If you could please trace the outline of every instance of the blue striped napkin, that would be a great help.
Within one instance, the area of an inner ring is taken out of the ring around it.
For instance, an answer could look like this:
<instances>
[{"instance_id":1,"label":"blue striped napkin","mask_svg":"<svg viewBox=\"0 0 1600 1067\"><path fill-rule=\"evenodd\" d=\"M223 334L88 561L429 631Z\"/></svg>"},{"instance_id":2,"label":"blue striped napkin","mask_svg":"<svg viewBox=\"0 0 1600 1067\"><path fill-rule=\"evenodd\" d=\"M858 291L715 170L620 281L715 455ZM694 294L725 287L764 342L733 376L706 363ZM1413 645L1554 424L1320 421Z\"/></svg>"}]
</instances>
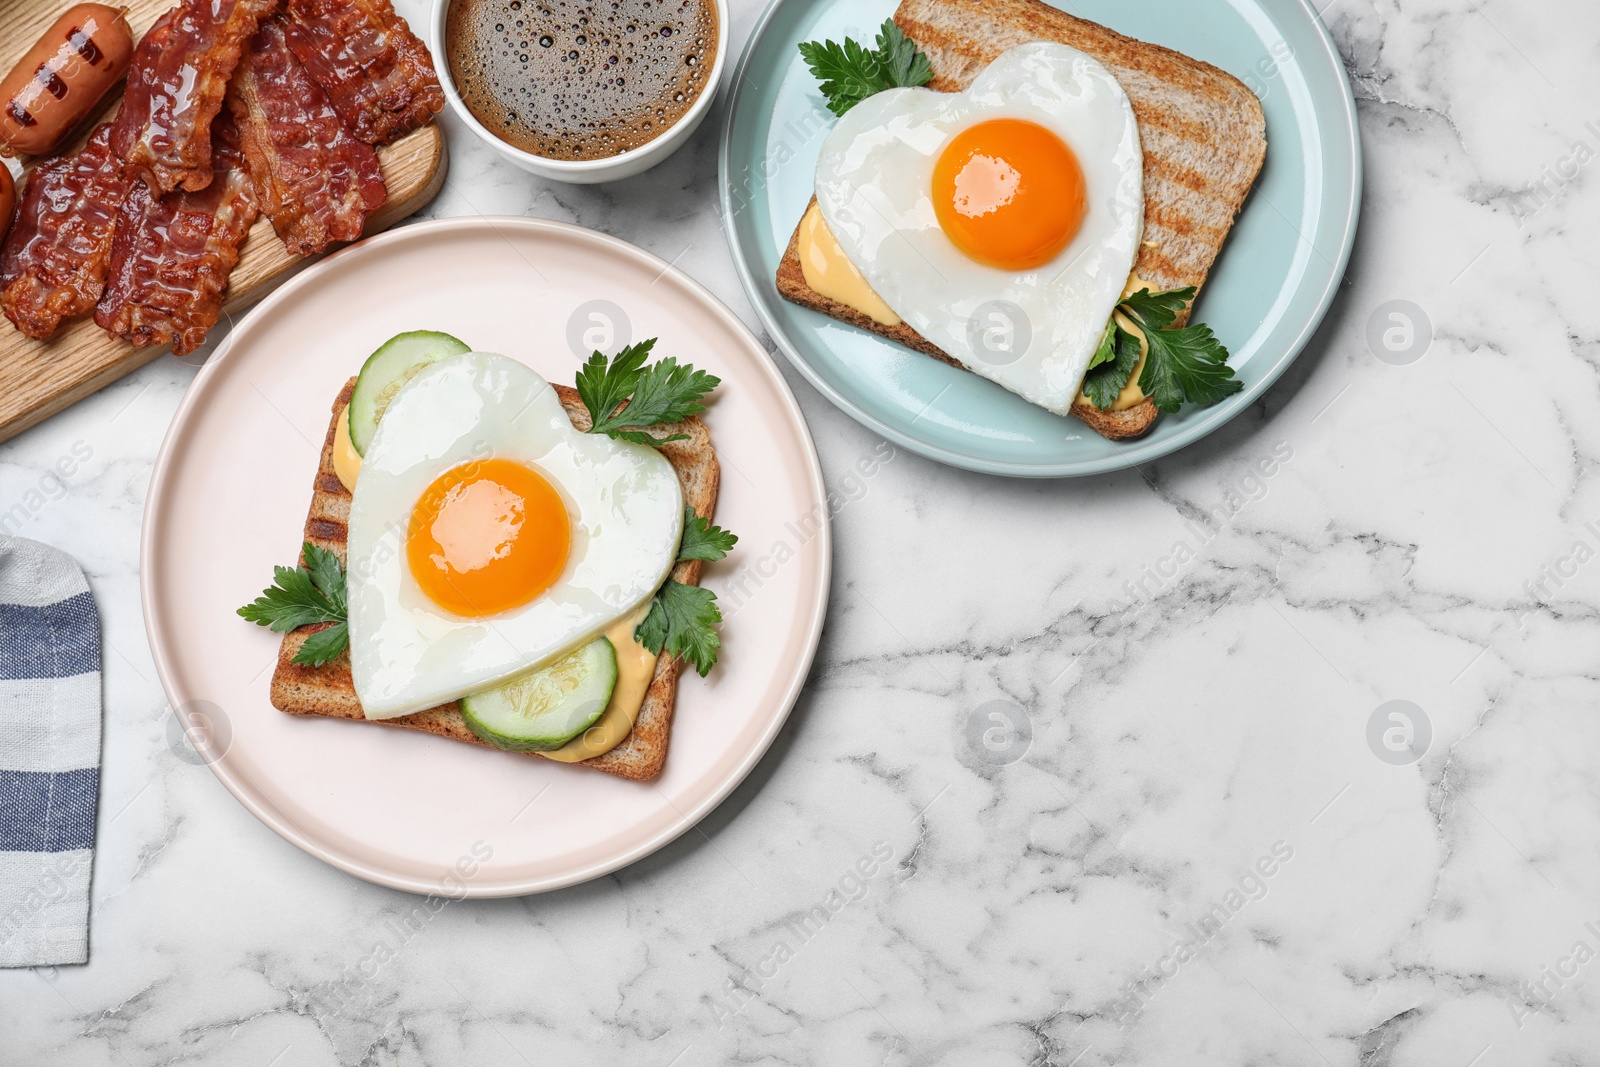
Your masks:
<instances>
[{"instance_id":1,"label":"blue striped napkin","mask_svg":"<svg viewBox=\"0 0 1600 1067\"><path fill-rule=\"evenodd\" d=\"M39 966L87 962L88 896L95 830L101 731L100 630L95 604L81 569L68 555L32 540L0 536L0 967Z\"/></svg>"}]
</instances>

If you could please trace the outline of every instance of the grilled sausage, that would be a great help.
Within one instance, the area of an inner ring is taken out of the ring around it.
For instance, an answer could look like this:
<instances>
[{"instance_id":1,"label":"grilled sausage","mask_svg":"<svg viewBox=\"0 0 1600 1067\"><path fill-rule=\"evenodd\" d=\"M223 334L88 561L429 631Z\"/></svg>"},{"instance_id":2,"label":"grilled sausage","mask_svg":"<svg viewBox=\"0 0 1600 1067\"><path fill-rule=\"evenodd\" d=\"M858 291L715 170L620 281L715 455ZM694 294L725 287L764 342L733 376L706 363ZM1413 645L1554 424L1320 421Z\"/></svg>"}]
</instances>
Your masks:
<instances>
[{"instance_id":1,"label":"grilled sausage","mask_svg":"<svg viewBox=\"0 0 1600 1067\"><path fill-rule=\"evenodd\" d=\"M122 9L86 2L66 11L0 83L0 155L41 155L56 148L126 72L135 45Z\"/></svg>"}]
</instances>

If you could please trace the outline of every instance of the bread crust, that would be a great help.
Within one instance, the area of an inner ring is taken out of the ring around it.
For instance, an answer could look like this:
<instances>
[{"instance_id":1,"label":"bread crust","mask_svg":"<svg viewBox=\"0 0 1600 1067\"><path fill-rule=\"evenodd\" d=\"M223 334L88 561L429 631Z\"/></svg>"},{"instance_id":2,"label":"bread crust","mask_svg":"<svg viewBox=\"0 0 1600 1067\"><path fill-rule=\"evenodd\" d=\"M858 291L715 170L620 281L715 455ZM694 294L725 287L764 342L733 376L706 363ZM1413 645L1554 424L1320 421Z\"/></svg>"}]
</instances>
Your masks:
<instances>
[{"instance_id":1,"label":"bread crust","mask_svg":"<svg viewBox=\"0 0 1600 1067\"><path fill-rule=\"evenodd\" d=\"M366 720L352 682L348 650L322 667L301 666L291 662L308 636L331 624L316 624L285 633L270 687L270 699L275 708L291 715L333 717L417 730L491 748L468 729L455 702L389 720ZM639 782L659 776L666 760L681 662L663 652L660 656L633 729L618 747L578 764ZM335 400L316 475L304 535L306 541L333 552L345 563L351 494L339 479L332 461L338 414L348 405L356 379L352 377ZM666 432L688 434L688 440L666 443L659 447L680 477L686 504L707 520L713 517L720 484L720 468L707 428L698 417L662 426ZM592 422L574 388L554 385L562 404L577 430L587 430ZM698 585L703 565L700 560L678 563L670 576L683 584Z\"/></svg>"},{"instance_id":2,"label":"bread crust","mask_svg":"<svg viewBox=\"0 0 1600 1067\"><path fill-rule=\"evenodd\" d=\"M1265 119L1258 99L1242 82L1216 67L1167 48L1135 40L1036 0L902 0L893 21L927 53L934 73L930 88L947 92L963 91L1003 51L1038 39L1062 43L1095 57L1118 79L1133 106L1144 152L1144 242L1134 264L1138 275L1161 290L1202 287L1265 159ZM964 369L962 364L905 323L888 327L811 289L805 280L798 253L799 221L775 275L777 291L788 300ZM1140 436L1154 423L1159 411L1148 397L1130 409L1114 413L1075 403L1071 413L1102 435L1117 440ZM1180 327L1187 319L1187 309L1174 322Z\"/></svg>"}]
</instances>

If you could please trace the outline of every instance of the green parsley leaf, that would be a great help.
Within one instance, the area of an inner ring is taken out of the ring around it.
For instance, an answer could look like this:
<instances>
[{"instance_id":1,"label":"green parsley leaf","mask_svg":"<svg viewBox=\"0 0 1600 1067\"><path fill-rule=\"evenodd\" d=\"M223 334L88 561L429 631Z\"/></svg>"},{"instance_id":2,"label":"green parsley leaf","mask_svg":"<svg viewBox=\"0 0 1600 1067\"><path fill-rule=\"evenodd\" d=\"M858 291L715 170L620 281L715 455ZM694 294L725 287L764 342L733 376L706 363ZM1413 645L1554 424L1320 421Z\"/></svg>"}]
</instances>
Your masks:
<instances>
[{"instance_id":1,"label":"green parsley leaf","mask_svg":"<svg viewBox=\"0 0 1600 1067\"><path fill-rule=\"evenodd\" d=\"M237 613L243 618L281 633L312 623L345 621L346 613L343 575L335 556L329 561L322 557L331 555L306 542L303 547L304 558L317 568L317 577L303 565L293 568L279 566L274 568L275 583L253 602L239 609ZM324 591L319 582L326 582L333 595ZM331 561L332 574L327 568Z\"/></svg>"},{"instance_id":2,"label":"green parsley leaf","mask_svg":"<svg viewBox=\"0 0 1600 1067\"><path fill-rule=\"evenodd\" d=\"M309 637L292 661L296 664L320 666L337 656L348 644L346 583L343 570L335 554L307 542L302 545L303 564L293 568L279 566L274 568L275 583L253 602L238 609L237 615L280 634L306 625L321 623L337 624Z\"/></svg>"},{"instance_id":3,"label":"green parsley leaf","mask_svg":"<svg viewBox=\"0 0 1600 1067\"><path fill-rule=\"evenodd\" d=\"M701 399L721 382L717 377L687 364L680 366L673 357L667 357L643 369L626 408L603 422L600 432L622 427L646 427L680 420L705 411Z\"/></svg>"},{"instance_id":4,"label":"green parsley leaf","mask_svg":"<svg viewBox=\"0 0 1600 1067\"><path fill-rule=\"evenodd\" d=\"M315 587L341 617L347 615L346 585L343 569L336 554L307 542L302 549L305 566Z\"/></svg>"},{"instance_id":5,"label":"green parsley leaf","mask_svg":"<svg viewBox=\"0 0 1600 1067\"><path fill-rule=\"evenodd\" d=\"M685 507L684 528L677 562L695 560L712 561L721 560L738 541L737 536L719 527L712 525L708 519L698 517L692 508Z\"/></svg>"},{"instance_id":6,"label":"green parsley leaf","mask_svg":"<svg viewBox=\"0 0 1600 1067\"><path fill-rule=\"evenodd\" d=\"M643 432L645 428L675 422L704 411L703 397L721 383L718 377L668 357L646 367L643 362L655 344L654 338L628 347L608 361L602 353L595 352L576 376L579 395L592 417L591 433L604 433L616 439L652 446L688 438L684 433L661 436Z\"/></svg>"},{"instance_id":7,"label":"green parsley leaf","mask_svg":"<svg viewBox=\"0 0 1600 1067\"><path fill-rule=\"evenodd\" d=\"M808 66L817 78L829 109L837 116L843 116L857 103L887 88L882 79L875 56L852 39L847 38L842 46L831 41L800 43L799 48Z\"/></svg>"},{"instance_id":8,"label":"green parsley leaf","mask_svg":"<svg viewBox=\"0 0 1600 1067\"><path fill-rule=\"evenodd\" d=\"M800 43L799 48L806 63L818 80L828 108L840 117L859 102L888 88L922 86L932 79L931 66L926 55L889 18L877 33L876 50L869 50L848 37L841 46L830 40Z\"/></svg>"},{"instance_id":9,"label":"green parsley leaf","mask_svg":"<svg viewBox=\"0 0 1600 1067\"><path fill-rule=\"evenodd\" d=\"M1243 388L1227 363L1229 353L1205 324L1170 328L1197 294L1194 286L1156 293L1146 287L1121 299L1116 307L1144 333L1148 352L1137 384L1162 412L1175 413L1184 403L1211 404ZM1138 338L1112 320L1091 359L1082 390L1096 408L1109 409L1140 359Z\"/></svg>"},{"instance_id":10,"label":"green parsley leaf","mask_svg":"<svg viewBox=\"0 0 1600 1067\"><path fill-rule=\"evenodd\" d=\"M932 69L928 58L911 39L907 37L891 19L886 19L876 38L879 74L889 87L920 87L932 79Z\"/></svg>"},{"instance_id":11,"label":"green parsley leaf","mask_svg":"<svg viewBox=\"0 0 1600 1067\"><path fill-rule=\"evenodd\" d=\"M1193 286L1156 293L1146 288L1122 298L1118 306L1138 324L1147 330L1168 328L1197 293Z\"/></svg>"},{"instance_id":12,"label":"green parsley leaf","mask_svg":"<svg viewBox=\"0 0 1600 1067\"><path fill-rule=\"evenodd\" d=\"M1107 410L1115 403L1138 363L1141 352L1138 338L1113 322L1108 327L1107 334L1091 363L1091 369L1084 379L1083 391L1093 405L1100 410ZM1095 362L1109 349L1109 362Z\"/></svg>"},{"instance_id":13,"label":"green parsley leaf","mask_svg":"<svg viewBox=\"0 0 1600 1067\"><path fill-rule=\"evenodd\" d=\"M665 648L669 655L681 658L692 664L704 678L717 661L721 643L716 629L722 620L714 592L700 587L688 585L669 579L656 594L646 617L635 630L635 638L648 650L658 654ZM684 526L677 562L694 560L711 561L722 559L738 540L737 536L696 515L692 508L685 507Z\"/></svg>"},{"instance_id":14,"label":"green parsley leaf","mask_svg":"<svg viewBox=\"0 0 1600 1067\"><path fill-rule=\"evenodd\" d=\"M669 579L658 592L645 619L636 628L635 637L647 650L658 654L664 649L669 655L687 660L704 678L716 662L720 646L720 638L716 629L722 618L714 593L705 588L683 584Z\"/></svg>"},{"instance_id":15,"label":"green parsley leaf","mask_svg":"<svg viewBox=\"0 0 1600 1067\"><path fill-rule=\"evenodd\" d=\"M1140 389L1164 412L1176 412L1182 403L1211 404L1242 389L1244 384L1235 378L1233 368L1227 365L1228 352L1217 340L1209 327L1202 323L1178 329L1163 329L1147 333L1150 352L1139 380Z\"/></svg>"},{"instance_id":16,"label":"green parsley leaf","mask_svg":"<svg viewBox=\"0 0 1600 1067\"><path fill-rule=\"evenodd\" d=\"M336 658L348 645L348 623L341 622L310 635L292 660L293 664L319 667Z\"/></svg>"},{"instance_id":17,"label":"green parsley leaf","mask_svg":"<svg viewBox=\"0 0 1600 1067\"><path fill-rule=\"evenodd\" d=\"M1091 371L1103 364L1113 362L1115 358L1114 338L1117 327L1114 320L1109 320L1099 343L1088 365L1087 370Z\"/></svg>"},{"instance_id":18,"label":"green parsley leaf","mask_svg":"<svg viewBox=\"0 0 1600 1067\"><path fill-rule=\"evenodd\" d=\"M656 340L652 338L626 348L609 360L602 352L595 351L576 376L576 388L593 421L597 425L610 415L632 394L638 382L641 368Z\"/></svg>"}]
</instances>

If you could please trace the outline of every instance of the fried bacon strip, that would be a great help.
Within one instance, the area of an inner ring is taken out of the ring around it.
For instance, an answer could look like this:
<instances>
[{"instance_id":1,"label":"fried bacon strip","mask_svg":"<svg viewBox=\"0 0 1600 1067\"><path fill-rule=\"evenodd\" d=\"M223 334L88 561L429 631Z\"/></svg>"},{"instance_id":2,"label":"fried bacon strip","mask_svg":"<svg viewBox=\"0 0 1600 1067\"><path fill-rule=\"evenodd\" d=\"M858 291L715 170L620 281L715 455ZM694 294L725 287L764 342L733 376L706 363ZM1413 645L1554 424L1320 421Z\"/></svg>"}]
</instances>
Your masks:
<instances>
[{"instance_id":1,"label":"fried bacon strip","mask_svg":"<svg viewBox=\"0 0 1600 1067\"><path fill-rule=\"evenodd\" d=\"M146 183L132 180L117 219L109 276L94 317L100 327L138 346L170 343L179 356L198 347L218 317L229 275L237 261L239 245L259 212L251 181L240 156L237 131L230 116L223 113L212 122L213 154L209 162L215 177L203 191L174 191L158 198Z\"/></svg>"},{"instance_id":2,"label":"fried bacon strip","mask_svg":"<svg viewBox=\"0 0 1600 1067\"><path fill-rule=\"evenodd\" d=\"M288 47L281 18L262 23L237 71L227 97L229 108L239 128L243 157L262 207L290 252L306 256L324 250L330 241L350 241L360 237L368 215L388 198L375 150L351 135L322 90Z\"/></svg>"},{"instance_id":3,"label":"fried bacon strip","mask_svg":"<svg viewBox=\"0 0 1600 1067\"><path fill-rule=\"evenodd\" d=\"M426 124L444 107L444 96L427 47L393 9L389 0L287 0L289 45L325 91L333 107L354 134L369 145L385 145Z\"/></svg>"},{"instance_id":4,"label":"fried bacon strip","mask_svg":"<svg viewBox=\"0 0 1600 1067\"><path fill-rule=\"evenodd\" d=\"M74 153L47 159L31 169L19 210L0 255L0 309L27 336L42 340L52 335L62 320L91 310L101 296L112 252L114 223L128 183L120 161L110 148L110 123L97 127L84 147Z\"/></svg>"},{"instance_id":5,"label":"fried bacon strip","mask_svg":"<svg viewBox=\"0 0 1600 1067\"><path fill-rule=\"evenodd\" d=\"M132 59L122 106L115 121L111 144L126 164L139 169L159 194L176 189L203 190L212 181L211 125L223 105L224 93L246 42L257 30L258 22L274 13L280 0L182 0L141 42Z\"/></svg>"}]
</instances>

